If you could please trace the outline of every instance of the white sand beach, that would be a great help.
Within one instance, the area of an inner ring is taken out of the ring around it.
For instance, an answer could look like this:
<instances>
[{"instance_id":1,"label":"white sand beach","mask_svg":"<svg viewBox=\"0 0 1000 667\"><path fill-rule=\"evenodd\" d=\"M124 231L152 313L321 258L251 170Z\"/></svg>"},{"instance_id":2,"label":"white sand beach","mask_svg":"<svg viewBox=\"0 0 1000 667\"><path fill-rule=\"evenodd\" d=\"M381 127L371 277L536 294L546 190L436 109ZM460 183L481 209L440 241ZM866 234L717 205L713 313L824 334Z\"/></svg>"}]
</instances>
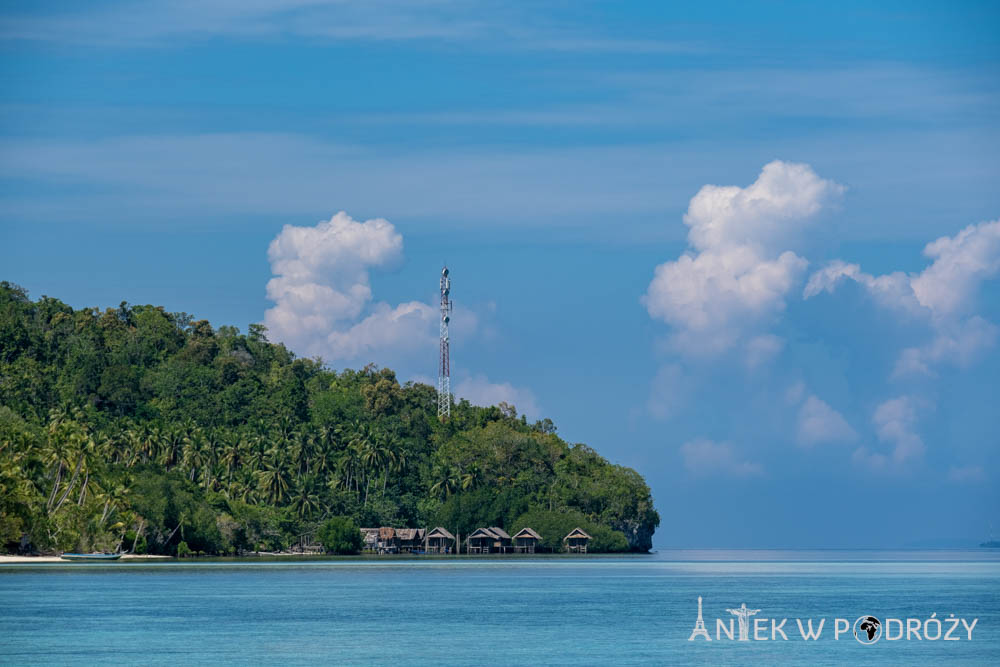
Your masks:
<instances>
[{"instance_id":1,"label":"white sand beach","mask_svg":"<svg viewBox=\"0 0 1000 667\"><path fill-rule=\"evenodd\" d=\"M4 564L31 563L51 563L55 562L64 563L69 562L62 559L58 556L28 556L6 555L0 555L0 565ZM122 556L121 560L143 560L166 559L170 558L169 556L155 555L148 555L126 554Z\"/></svg>"}]
</instances>

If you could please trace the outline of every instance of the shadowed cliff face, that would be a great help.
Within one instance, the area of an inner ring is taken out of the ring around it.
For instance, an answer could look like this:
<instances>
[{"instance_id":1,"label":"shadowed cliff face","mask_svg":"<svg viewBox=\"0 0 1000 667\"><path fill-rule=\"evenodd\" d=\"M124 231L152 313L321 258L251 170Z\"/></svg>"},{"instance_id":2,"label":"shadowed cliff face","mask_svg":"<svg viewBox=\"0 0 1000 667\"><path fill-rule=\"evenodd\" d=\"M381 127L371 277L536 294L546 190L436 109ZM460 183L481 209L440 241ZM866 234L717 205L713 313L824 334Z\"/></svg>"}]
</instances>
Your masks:
<instances>
[{"instance_id":1,"label":"shadowed cliff face","mask_svg":"<svg viewBox=\"0 0 1000 667\"><path fill-rule=\"evenodd\" d=\"M652 547L652 539L658 520L658 516L655 525L648 517L646 521L632 520L626 520L613 524L612 528L621 531L626 537L631 551L640 552L648 552Z\"/></svg>"}]
</instances>

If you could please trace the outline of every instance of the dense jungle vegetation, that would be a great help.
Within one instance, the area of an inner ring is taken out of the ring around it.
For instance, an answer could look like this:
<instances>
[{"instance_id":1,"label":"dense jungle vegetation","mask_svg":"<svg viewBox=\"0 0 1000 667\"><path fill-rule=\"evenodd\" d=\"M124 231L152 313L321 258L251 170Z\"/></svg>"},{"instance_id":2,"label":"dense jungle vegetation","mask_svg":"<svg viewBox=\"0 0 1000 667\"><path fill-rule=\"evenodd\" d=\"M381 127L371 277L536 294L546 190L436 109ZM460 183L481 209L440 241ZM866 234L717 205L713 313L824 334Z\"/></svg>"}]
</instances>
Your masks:
<instances>
[{"instance_id":1,"label":"dense jungle vegetation","mask_svg":"<svg viewBox=\"0 0 1000 667\"><path fill-rule=\"evenodd\" d=\"M251 325L247 333L148 305L76 310L52 297L32 301L24 289L7 282L0 283L0 552L118 550L166 554L190 551L217 555L286 548L340 515L364 526L444 527L464 535L481 526L536 527L552 548L559 531L579 524L594 537L590 550L648 550L659 519L644 480L634 470L610 464L587 446L563 442L549 419L530 423L511 406L478 407L460 400L444 424L437 419L435 388L422 384L399 384L392 370L374 367L336 372L316 360L297 358L282 345L269 343L263 326Z\"/></svg>"}]
</instances>

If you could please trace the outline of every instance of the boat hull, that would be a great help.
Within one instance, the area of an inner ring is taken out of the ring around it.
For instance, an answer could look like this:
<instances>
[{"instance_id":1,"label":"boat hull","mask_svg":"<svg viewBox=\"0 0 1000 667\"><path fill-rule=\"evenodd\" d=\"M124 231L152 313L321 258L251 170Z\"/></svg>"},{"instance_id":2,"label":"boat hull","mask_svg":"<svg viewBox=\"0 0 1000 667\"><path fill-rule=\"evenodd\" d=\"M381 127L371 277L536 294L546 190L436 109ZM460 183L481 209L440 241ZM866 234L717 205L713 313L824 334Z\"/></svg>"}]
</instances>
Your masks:
<instances>
[{"instance_id":1,"label":"boat hull","mask_svg":"<svg viewBox=\"0 0 1000 667\"><path fill-rule=\"evenodd\" d=\"M87 554L65 553L61 555L62 560L79 561L111 561L120 559L122 554Z\"/></svg>"}]
</instances>

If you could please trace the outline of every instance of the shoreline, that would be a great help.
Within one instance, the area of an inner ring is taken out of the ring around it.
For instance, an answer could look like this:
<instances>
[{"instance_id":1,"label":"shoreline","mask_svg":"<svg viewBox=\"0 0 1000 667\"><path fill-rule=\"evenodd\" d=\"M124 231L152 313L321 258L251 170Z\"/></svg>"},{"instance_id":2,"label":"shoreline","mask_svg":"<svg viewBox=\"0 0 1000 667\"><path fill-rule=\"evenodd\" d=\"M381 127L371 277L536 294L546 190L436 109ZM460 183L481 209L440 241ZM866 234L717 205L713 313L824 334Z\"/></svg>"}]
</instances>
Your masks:
<instances>
[{"instance_id":1,"label":"shoreline","mask_svg":"<svg viewBox=\"0 0 1000 667\"><path fill-rule=\"evenodd\" d=\"M60 556L28 556L6 555L0 555L0 564L9 563L62 563L73 562L62 559ZM170 559L173 557L160 555L152 555L124 554L120 560L153 560Z\"/></svg>"},{"instance_id":2,"label":"shoreline","mask_svg":"<svg viewBox=\"0 0 1000 667\"><path fill-rule=\"evenodd\" d=\"M293 561L298 560L329 561L396 561L413 559L427 561L514 561L524 559L555 559L580 560L627 556L636 557L649 556L653 554L614 553L588 554L544 553L534 554L497 554L481 555L477 554L419 555L405 553L401 554L370 554L366 553L345 555L292 552L254 552L236 556L196 556L181 558L164 555L144 555L124 554L118 561L89 561L89 563L111 564L126 561L174 561L182 563L213 562ZM49 563L72 564L88 561L67 561L58 556L24 556L0 554L0 566L7 564L38 564Z\"/></svg>"}]
</instances>

